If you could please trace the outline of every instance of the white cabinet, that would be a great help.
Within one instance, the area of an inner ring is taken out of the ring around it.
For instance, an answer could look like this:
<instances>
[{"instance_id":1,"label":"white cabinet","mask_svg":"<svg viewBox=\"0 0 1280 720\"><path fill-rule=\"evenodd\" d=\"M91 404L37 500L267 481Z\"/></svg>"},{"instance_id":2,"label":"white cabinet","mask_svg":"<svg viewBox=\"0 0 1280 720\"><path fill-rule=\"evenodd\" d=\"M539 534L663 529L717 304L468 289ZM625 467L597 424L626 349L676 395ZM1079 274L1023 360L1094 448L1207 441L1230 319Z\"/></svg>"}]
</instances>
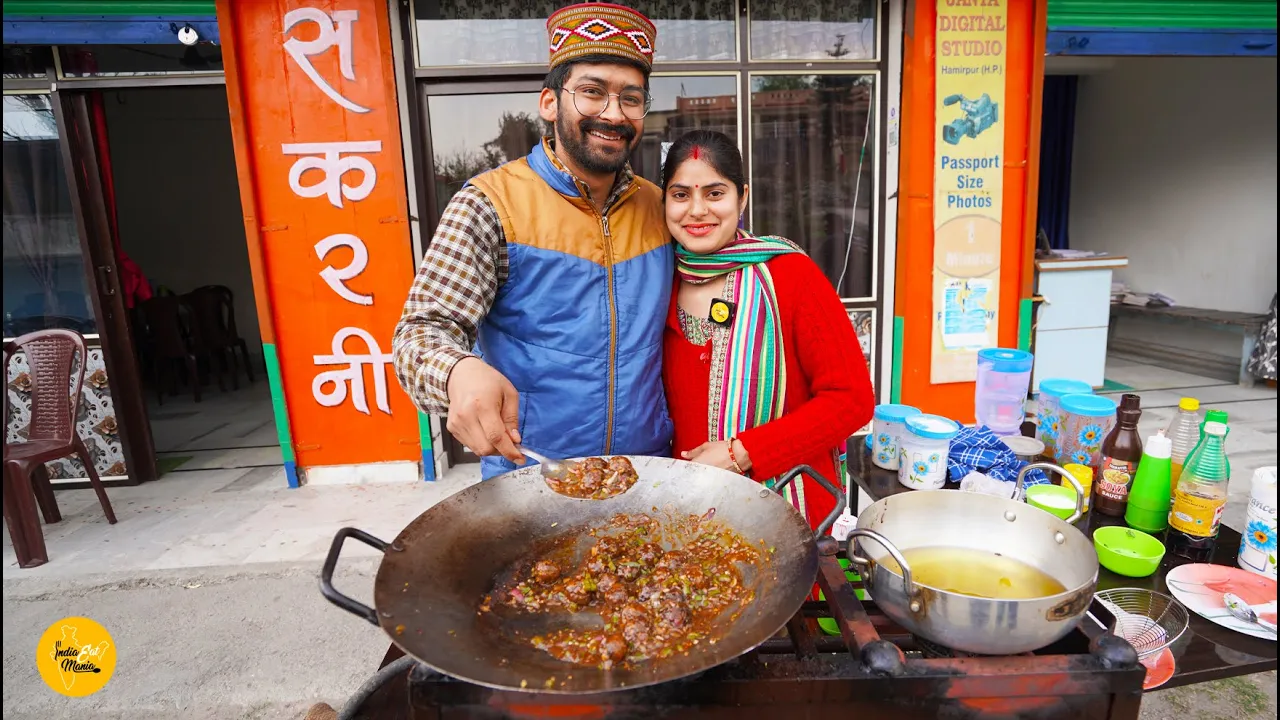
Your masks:
<instances>
[{"instance_id":1,"label":"white cabinet","mask_svg":"<svg viewBox=\"0 0 1280 720\"><path fill-rule=\"evenodd\" d=\"M1110 295L1113 269L1126 266L1128 262L1125 257L1105 256L1096 258L1036 260L1037 294L1043 299L1037 308L1034 347L1035 359L1032 382L1032 393L1037 392L1040 381L1045 378L1066 378L1084 381L1096 388L1103 386L1107 349L1107 334L1110 312Z\"/></svg>"}]
</instances>

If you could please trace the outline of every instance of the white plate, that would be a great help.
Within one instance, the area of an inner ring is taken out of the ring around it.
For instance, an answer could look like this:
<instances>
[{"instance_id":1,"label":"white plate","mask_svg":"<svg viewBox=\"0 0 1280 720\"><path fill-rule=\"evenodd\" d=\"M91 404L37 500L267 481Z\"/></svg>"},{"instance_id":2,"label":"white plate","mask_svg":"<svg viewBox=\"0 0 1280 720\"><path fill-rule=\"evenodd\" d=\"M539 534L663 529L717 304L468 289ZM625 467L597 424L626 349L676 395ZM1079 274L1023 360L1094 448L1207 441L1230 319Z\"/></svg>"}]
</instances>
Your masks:
<instances>
[{"instance_id":1,"label":"white plate","mask_svg":"<svg viewBox=\"0 0 1280 720\"><path fill-rule=\"evenodd\" d=\"M1275 623L1277 588L1276 581L1232 566L1197 563L1180 566L1169 571L1166 577L1166 583L1172 595L1189 609L1202 617L1223 627L1264 640L1276 641L1276 634L1256 625L1242 621L1230 613L1223 601L1223 593L1230 592L1240 597L1262 615L1269 607L1271 621Z\"/></svg>"}]
</instances>

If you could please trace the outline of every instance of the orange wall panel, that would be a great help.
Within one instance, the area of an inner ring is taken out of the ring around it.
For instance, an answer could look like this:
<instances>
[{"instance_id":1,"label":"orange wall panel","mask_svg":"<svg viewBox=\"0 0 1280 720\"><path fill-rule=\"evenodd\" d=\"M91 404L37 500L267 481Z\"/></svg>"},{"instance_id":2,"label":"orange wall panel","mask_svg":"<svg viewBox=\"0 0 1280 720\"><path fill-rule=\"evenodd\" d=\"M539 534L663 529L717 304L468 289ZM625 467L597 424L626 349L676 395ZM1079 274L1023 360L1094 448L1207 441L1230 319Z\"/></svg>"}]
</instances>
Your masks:
<instances>
[{"instance_id":1,"label":"orange wall panel","mask_svg":"<svg viewBox=\"0 0 1280 720\"><path fill-rule=\"evenodd\" d=\"M974 420L974 383L930 383L930 353L933 328L932 271L933 264L936 56L936 12L938 3L955 0L918 0L908 4L903 64L901 193L895 299L898 316L903 319L901 402L966 423ZM1028 155L1033 143L1038 151L1038 132L1032 138L1033 80L1043 63L1035 63L1036 25L1044 22L1043 0L1008 0L1005 103L1001 110L1005 125L1000 289L998 338L1001 347L1017 347L1019 301L1029 295L1026 256L1034 251L1034 237L1026 238L1027 214L1036 210L1028 204L1028 183L1037 180L1028 176Z\"/></svg>"},{"instance_id":2,"label":"orange wall panel","mask_svg":"<svg viewBox=\"0 0 1280 720\"><path fill-rule=\"evenodd\" d=\"M302 467L419 459L417 409L400 389L389 364L391 337L414 273L387 4L378 0L254 0L218 0L217 9L227 67L227 85L250 251L257 261L260 311L267 311L274 336L263 340L275 345L298 465Z\"/></svg>"}]
</instances>

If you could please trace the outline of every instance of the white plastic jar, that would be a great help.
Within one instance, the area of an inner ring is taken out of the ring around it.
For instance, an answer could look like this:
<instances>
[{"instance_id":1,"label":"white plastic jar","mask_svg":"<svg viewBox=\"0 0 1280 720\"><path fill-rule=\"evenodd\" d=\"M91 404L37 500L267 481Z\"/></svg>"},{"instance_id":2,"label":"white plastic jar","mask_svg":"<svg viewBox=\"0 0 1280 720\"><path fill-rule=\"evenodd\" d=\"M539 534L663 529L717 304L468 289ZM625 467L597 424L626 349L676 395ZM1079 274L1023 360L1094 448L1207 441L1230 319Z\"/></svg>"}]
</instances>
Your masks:
<instances>
[{"instance_id":1,"label":"white plastic jar","mask_svg":"<svg viewBox=\"0 0 1280 720\"><path fill-rule=\"evenodd\" d=\"M936 490L945 487L948 467L948 457L952 439L959 433L960 426L950 419L935 415L922 414L909 417L905 422L905 431L900 443L900 462L898 470L899 482L909 488L920 490Z\"/></svg>"},{"instance_id":2,"label":"white plastic jar","mask_svg":"<svg viewBox=\"0 0 1280 720\"><path fill-rule=\"evenodd\" d=\"M901 437L905 434L905 421L910 417L922 414L920 410L912 406L897 404L883 404L877 406L874 411L871 455L872 463L885 470L895 471L899 469L900 450L899 445Z\"/></svg>"},{"instance_id":3,"label":"white plastic jar","mask_svg":"<svg viewBox=\"0 0 1280 720\"><path fill-rule=\"evenodd\" d=\"M1251 494L1247 512L1246 524L1238 554L1238 565L1244 569L1277 580L1277 472L1275 466L1257 468L1253 476Z\"/></svg>"}]
</instances>

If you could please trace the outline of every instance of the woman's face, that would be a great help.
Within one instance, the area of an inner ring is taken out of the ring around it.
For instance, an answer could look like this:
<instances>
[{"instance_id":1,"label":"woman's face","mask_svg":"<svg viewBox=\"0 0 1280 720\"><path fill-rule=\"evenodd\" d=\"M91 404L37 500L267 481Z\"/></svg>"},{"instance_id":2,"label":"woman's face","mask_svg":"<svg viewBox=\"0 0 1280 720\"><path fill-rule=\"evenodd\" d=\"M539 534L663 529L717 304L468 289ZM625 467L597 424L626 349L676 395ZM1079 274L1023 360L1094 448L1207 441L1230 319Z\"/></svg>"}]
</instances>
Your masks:
<instances>
[{"instance_id":1,"label":"woman's face","mask_svg":"<svg viewBox=\"0 0 1280 720\"><path fill-rule=\"evenodd\" d=\"M703 160L690 158L679 165L667 187L664 206L667 225L674 239L687 250L696 254L710 254L726 246L735 238L738 223L747 203L746 187L740 197L734 185Z\"/></svg>"}]
</instances>

